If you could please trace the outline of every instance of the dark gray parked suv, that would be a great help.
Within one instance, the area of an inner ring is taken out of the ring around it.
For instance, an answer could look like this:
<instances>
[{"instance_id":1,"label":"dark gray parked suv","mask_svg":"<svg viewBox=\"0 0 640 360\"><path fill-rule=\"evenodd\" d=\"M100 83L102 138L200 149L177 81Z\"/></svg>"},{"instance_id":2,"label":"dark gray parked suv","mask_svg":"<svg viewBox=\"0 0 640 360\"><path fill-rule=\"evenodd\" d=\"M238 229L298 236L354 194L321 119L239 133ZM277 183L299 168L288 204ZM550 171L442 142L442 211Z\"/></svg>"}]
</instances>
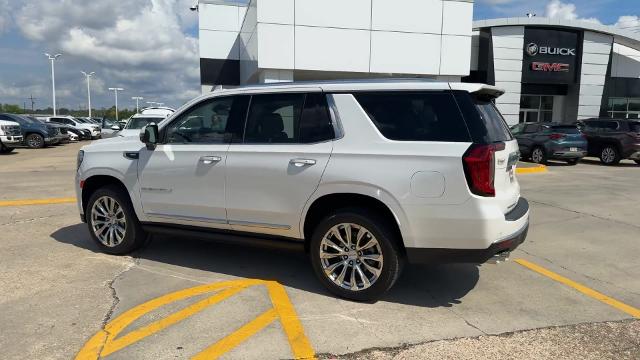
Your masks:
<instances>
[{"instance_id":1,"label":"dark gray parked suv","mask_svg":"<svg viewBox=\"0 0 640 360\"><path fill-rule=\"evenodd\" d=\"M636 119L589 119L578 122L578 126L586 136L588 141L588 151L589 155L599 157L602 162L607 165L614 165L618 163L623 159L631 159L640 165L640 120Z\"/></svg>"},{"instance_id":2,"label":"dark gray parked suv","mask_svg":"<svg viewBox=\"0 0 640 360\"><path fill-rule=\"evenodd\" d=\"M579 160L587 155L587 141L585 137L575 125L560 124L554 123L522 123L512 127L511 131L518 141L520 151L523 159L530 158L533 162L543 164L552 159L565 161L571 165L577 164Z\"/></svg>"}]
</instances>

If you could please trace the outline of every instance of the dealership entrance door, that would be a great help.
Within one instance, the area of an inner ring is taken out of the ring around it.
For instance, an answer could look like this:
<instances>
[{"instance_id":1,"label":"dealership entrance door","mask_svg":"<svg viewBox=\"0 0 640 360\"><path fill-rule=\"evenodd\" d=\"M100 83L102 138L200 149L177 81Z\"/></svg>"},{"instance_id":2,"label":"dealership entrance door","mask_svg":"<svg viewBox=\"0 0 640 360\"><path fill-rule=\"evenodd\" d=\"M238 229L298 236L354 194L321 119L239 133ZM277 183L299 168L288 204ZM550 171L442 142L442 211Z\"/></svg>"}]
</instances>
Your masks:
<instances>
[{"instance_id":1,"label":"dealership entrance door","mask_svg":"<svg viewBox=\"0 0 640 360\"><path fill-rule=\"evenodd\" d=\"M520 123L527 122L549 122L553 121L554 99L554 95L521 95L520 110L520 116L519 121Z\"/></svg>"}]
</instances>

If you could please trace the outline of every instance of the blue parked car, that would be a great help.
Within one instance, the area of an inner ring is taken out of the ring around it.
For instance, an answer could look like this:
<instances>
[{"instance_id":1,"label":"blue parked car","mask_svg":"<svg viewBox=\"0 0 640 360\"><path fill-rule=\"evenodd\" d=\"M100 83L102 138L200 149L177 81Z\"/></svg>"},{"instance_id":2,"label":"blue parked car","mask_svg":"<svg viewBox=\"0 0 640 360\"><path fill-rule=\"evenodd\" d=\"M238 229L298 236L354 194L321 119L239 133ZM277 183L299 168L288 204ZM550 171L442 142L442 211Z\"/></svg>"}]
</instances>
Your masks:
<instances>
[{"instance_id":1,"label":"blue parked car","mask_svg":"<svg viewBox=\"0 0 640 360\"><path fill-rule=\"evenodd\" d=\"M511 131L518 141L522 159L531 159L534 163L545 164L550 159L566 161L569 165L576 165L583 157L587 156L587 139L575 125L554 123L522 123L511 127Z\"/></svg>"},{"instance_id":2,"label":"blue parked car","mask_svg":"<svg viewBox=\"0 0 640 360\"><path fill-rule=\"evenodd\" d=\"M61 134L59 129L42 123L36 120L33 120L25 116L13 114L0 114L0 120L6 120L16 122L20 125L24 144L30 148L42 148L48 145L56 144L60 142L59 135Z\"/></svg>"}]
</instances>

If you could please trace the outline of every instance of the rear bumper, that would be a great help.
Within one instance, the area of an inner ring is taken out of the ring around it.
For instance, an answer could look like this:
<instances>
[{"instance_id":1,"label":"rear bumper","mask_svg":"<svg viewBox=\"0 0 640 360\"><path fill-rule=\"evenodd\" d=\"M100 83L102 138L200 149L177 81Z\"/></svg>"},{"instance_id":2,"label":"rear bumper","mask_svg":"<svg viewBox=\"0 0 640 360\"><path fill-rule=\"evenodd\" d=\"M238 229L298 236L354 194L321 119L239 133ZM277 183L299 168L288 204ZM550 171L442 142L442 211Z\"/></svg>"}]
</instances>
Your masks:
<instances>
[{"instance_id":1,"label":"rear bumper","mask_svg":"<svg viewBox=\"0 0 640 360\"><path fill-rule=\"evenodd\" d=\"M438 248L406 248L407 259L411 263L442 264L449 263L468 263L481 264L487 262L495 256L499 254L511 252L524 242L527 236L529 227L528 216L529 218L529 205L526 199L521 198L515 208L505 215L505 222L520 222L524 221L524 226L510 235L498 240L485 249L460 249Z\"/></svg>"}]
</instances>

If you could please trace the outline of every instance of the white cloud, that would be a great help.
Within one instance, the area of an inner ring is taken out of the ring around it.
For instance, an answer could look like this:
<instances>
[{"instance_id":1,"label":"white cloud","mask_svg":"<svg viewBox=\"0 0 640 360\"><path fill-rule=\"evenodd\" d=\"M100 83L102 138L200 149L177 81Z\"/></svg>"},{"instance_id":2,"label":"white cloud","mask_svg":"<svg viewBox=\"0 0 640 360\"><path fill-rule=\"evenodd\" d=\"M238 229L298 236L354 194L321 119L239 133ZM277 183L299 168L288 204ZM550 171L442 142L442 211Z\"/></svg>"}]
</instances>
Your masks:
<instances>
[{"instance_id":1,"label":"white cloud","mask_svg":"<svg viewBox=\"0 0 640 360\"><path fill-rule=\"evenodd\" d=\"M13 7L9 0L0 0L0 35L8 31L11 26L12 26L12 22L11 15L13 11Z\"/></svg>"},{"instance_id":2,"label":"white cloud","mask_svg":"<svg viewBox=\"0 0 640 360\"><path fill-rule=\"evenodd\" d=\"M640 17L638 16L621 16L618 20L614 25L614 26L625 30L630 31L640 32Z\"/></svg>"},{"instance_id":3,"label":"white cloud","mask_svg":"<svg viewBox=\"0 0 640 360\"><path fill-rule=\"evenodd\" d=\"M578 20L592 22L596 23L600 23L599 19L593 18L580 18L576 11L577 9L575 4L571 3L564 3L559 0L552 0L547 4L546 9L545 16L551 18L565 20Z\"/></svg>"},{"instance_id":4,"label":"white cloud","mask_svg":"<svg viewBox=\"0 0 640 360\"><path fill-rule=\"evenodd\" d=\"M122 96L146 96L176 106L199 94L199 60L197 39L188 33L197 25L197 14L188 10L193 0L132 0L115 2L111 0L33 0L15 5L15 25L34 47L51 52L60 52L64 55L56 64L56 82L60 82L60 97L64 96L63 91L71 97L68 102L79 103L84 95L79 70L95 71L97 74L92 87L97 95L105 91L100 87L119 86L126 88L128 93ZM6 2L13 0L0 0L0 10ZM3 28L3 20L0 14L0 34ZM105 92L105 102L109 100Z\"/></svg>"}]
</instances>

